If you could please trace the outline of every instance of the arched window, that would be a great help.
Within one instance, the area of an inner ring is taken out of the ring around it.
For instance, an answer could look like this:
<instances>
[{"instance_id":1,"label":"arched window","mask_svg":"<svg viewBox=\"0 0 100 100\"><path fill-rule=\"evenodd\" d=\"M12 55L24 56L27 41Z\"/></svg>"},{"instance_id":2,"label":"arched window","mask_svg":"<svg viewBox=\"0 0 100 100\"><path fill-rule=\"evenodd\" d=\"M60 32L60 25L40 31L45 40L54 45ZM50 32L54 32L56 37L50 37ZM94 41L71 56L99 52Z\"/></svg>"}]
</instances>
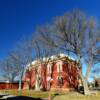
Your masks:
<instances>
[{"instance_id":1,"label":"arched window","mask_svg":"<svg viewBox=\"0 0 100 100\"><path fill-rule=\"evenodd\" d=\"M63 76L59 76L58 79L58 86L63 86Z\"/></svg>"},{"instance_id":2,"label":"arched window","mask_svg":"<svg viewBox=\"0 0 100 100\"><path fill-rule=\"evenodd\" d=\"M49 64L47 66L47 73L50 74L51 74L52 70L52 66L53 65Z\"/></svg>"},{"instance_id":3,"label":"arched window","mask_svg":"<svg viewBox=\"0 0 100 100\"><path fill-rule=\"evenodd\" d=\"M63 66L62 61L58 61L60 62L57 62L57 70L58 74L60 72L62 72L62 64Z\"/></svg>"}]
</instances>

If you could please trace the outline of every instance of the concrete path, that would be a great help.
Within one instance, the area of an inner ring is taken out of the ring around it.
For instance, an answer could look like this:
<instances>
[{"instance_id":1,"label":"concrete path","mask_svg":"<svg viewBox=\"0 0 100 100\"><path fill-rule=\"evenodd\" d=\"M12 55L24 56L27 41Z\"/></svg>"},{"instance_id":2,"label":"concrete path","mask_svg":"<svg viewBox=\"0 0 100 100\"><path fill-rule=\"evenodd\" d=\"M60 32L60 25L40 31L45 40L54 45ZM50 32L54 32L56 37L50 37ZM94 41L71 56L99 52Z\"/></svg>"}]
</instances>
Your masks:
<instances>
[{"instance_id":1,"label":"concrete path","mask_svg":"<svg viewBox=\"0 0 100 100\"><path fill-rule=\"evenodd\" d=\"M0 93L0 100L48 100L48 98L40 99L42 98L36 98L24 96L17 96L11 95Z\"/></svg>"},{"instance_id":2,"label":"concrete path","mask_svg":"<svg viewBox=\"0 0 100 100\"><path fill-rule=\"evenodd\" d=\"M0 94L0 99L4 98L2 97L7 95L4 95L6 94L0 93Z\"/></svg>"},{"instance_id":3,"label":"concrete path","mask_svg":"<svg viewBox=\"0 0 100 100\"><path fill-rule=\"evenodd\" d=\"M7 100L9 98L13 98L17 96L11 95L6 95L1 98Z\"/></svg>"},{"instance_id":4,"label":"concrete path","mask_svg":"<svg viewBox=\"0 0 100 100\"><path fill-rule=\"evenodd\" d=\"M0 93L0 100L49 100L47 99L35 98L24 96L17 96L4 94Z\"/></svg>"}]
</instances>

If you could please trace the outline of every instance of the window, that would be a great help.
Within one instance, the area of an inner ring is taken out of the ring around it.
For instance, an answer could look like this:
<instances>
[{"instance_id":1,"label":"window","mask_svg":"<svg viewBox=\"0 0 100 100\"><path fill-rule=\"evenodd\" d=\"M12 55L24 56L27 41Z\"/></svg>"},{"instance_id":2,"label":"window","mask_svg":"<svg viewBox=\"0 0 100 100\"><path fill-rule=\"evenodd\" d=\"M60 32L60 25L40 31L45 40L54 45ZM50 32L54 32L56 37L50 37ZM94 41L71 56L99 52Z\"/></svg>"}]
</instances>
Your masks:
<instances>
[{"instance_id":1,"label":"window","mask_svg":"<svg viewBox=\"0 0 100 100\"><path fill-rule=\"evenodd\" d=\"M60 68L60 72L62 72L62 64L60 64L59 67Z\"/></svg>"},{"instance_id":2,"label":"window","mask_svg":"<svg viewBox=\"0 0 100 100\"><path fill-rule=\"evenodd\" d=\"M63 76L59 76L58 79L58 86L63 86Z\"/></svg>"},{"instance_id":3,"label":"window","mask_svg":"<svg viewBox=\"0 0 100 100\"><path fill-rule=\"evenodd\" d=\"M58 63L57 67L57 71L59 74L60 70L60 65Z\"/></svg>"},{"instance_id":4,"label":"window","mask_svg":"<svg viewBox=\"0 0 100 100\"><path fill-rule=\"evenodd\" d=\"M50 75L51 73L51 69L52 71L51 67L52 67L49 63L47 66L47 71Z\"/></svg>"},{"instance_id":5,"label":"window","mask_svg":"<svg viewBox=\"0 0 100 100\"><path fill-rule=\"evenodd\" d=\"M58 74L60 72L62 72L62 61L61 61L57 63L57 70Z\"/></svg>"}]
</instances>

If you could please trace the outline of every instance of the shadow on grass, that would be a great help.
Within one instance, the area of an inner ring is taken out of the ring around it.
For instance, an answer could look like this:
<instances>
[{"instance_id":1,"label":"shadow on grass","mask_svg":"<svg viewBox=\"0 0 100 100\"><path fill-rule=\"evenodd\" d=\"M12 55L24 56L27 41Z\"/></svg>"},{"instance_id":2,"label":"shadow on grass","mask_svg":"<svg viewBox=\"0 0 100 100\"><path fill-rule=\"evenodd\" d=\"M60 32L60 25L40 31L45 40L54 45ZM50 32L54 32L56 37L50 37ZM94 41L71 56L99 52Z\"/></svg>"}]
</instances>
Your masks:
<instances>
[{"instance_id":1,"label":"shadow on grass","mask_svg":"<svg viewBox=\"0 0 100 100\"><path fill-rule=\"evenodd\" d=\"M52 97L52 99L59 95L59 93L55 93Z\"/></svg>"},{"instance_id":2,"label":"shadow on grass","mask_svg":"<svg viewBox=\"0 0 100 100\"><path fill-rule=\"evenodd\" d=\"M44 99L38 98L36 98L24 96L18 96L14 97L10 97L5 100L42 100Z\"/></svg>"}]
</instances>

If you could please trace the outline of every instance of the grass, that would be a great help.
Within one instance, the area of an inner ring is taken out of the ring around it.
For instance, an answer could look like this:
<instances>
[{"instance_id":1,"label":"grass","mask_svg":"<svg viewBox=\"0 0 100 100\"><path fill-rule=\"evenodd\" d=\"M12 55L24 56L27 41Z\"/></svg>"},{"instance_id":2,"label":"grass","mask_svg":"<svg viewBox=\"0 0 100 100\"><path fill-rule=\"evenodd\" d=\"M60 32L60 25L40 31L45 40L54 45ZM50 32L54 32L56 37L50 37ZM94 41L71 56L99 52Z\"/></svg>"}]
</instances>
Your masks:
<instances>
[{"instance_id":1,"label":"grass","mask_svg":"<svg viewBox=\"0 0 100 100\"><path fill-rule=\"evenodd\" d=\"M99 92L95 95L96 94L88 95L84 95L74 92L75 93L69 92L71 93L62 94L54 97L53 100L100 100L100 92Z\"/></svg>"},{"instance_id":2,"label":"grass","mask_svg":"<svg viewBox=\"0 0 100 100\"><path fill-rule=\"evenodd\" d=\"M4 93L14 95L23 96L27 96L37 98L48 98L49 92L51 94L52 100L100 100L100 92L98 92L95 96L94 94L89 96L87 96L80 94L76 92L61 92L57 91L47 92L38 91L28 90L20 90L22 91L14 90L0 90L0 93Z\"/></svg>"},{"instance_id":3,"label":"grass","mask_svg":"<svg viewBox=\"0 0 100 100\"><path fill-rule=\"evenodd\" d=\"M0 93L8 94L20 96L27 96L37 98L48 98L49 92L38 91L30 90L20 90L22 91L16 90L0 90ZM51 95L54 96L55 94L53 91Z\"/></svg>"}]
</instances>

